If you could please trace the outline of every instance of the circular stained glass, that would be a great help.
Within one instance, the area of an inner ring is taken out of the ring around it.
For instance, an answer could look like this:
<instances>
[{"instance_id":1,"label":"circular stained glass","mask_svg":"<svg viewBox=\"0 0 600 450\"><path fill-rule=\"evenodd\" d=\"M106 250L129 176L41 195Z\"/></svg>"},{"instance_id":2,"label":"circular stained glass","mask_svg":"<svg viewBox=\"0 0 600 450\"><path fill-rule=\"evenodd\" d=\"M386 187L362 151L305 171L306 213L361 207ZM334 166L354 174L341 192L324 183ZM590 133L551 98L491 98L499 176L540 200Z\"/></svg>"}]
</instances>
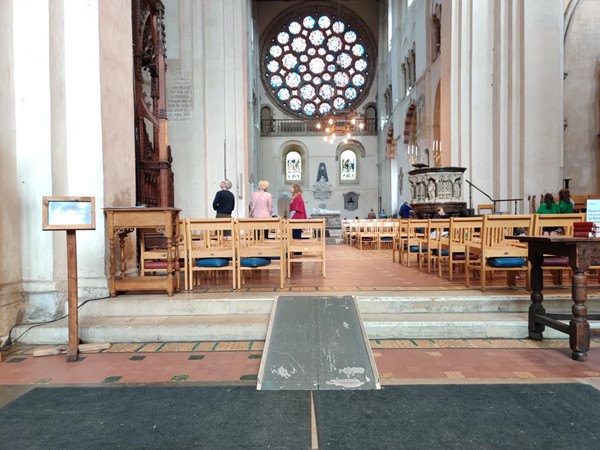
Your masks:
<instances>
[{"instance_id":1,"label":"circular stained glass","mask_svg":"<svg viewBox=\"0 0 600 450\"><path fill-rule=\"evenodd\" d=\"M293 51L298 52L296 53L301 53L305 51L307 46L306 40L302 37L295 37L292 41L291 46Z\"/></svg>"},{"instance_id":2,"label":"circular stained glass","mask_svg":"<svg viewBox=\"0 0 600 450\"><path fill-rule=\"evenodd\" d=\"M332 29L334 33L342 33L345 29L345 25L344 23L340 21L337 21L333 24Z\"/></svg>"},{"instance_id":3,"label":"circular stained glass","mask_svg":"<svg viewBox=\"0 0 600 450\"><path fill-rule=\"evenodd\" d=\"M350 44L356 42L357 36L355 32L350 30L344 34L344 40L348 43Z\"/></svg>"},{"instance_id":4,"label":"circular stained glass","mask_svg":"<svg viewBox=\"0 0 600 450\"><path fill-rule=\"evenodd\" d=\"M292 99L291 99L289 103L292 110L296 111L300 110L302 106L302 102L299 98L295 97Z\"/></svg>"},{"instance_id":5,"label":"circular stained glass","mask_svg":"<svg viewBox=\"0 0 600 450\"><path fill-rule=\"evenodd\" d=\"M314 86L310 84L304 84L300 89L300 93L302 98L306 100L312 100L316 95L316 90Z\"/></svg>"},{"instance_id":6,"label":"circular stained glass","mask_svg":"<svg viewBox=\"0 0 600 450\"><path fill-rule=\"evenodd\" d=\"M362 87L365 83L365 77L361 74L357 74L353 76L352 81L353 84L358 87Z\"/></svg>"},{"instance_id":7,"label":"circular stained glass","mask_svg":"<svg viewBox=\"0 0 600 450\"><path fill-rule=\"evenodd\" d=\"M368 66L367 62L365 60L361 59L359 60L357 60L354 64L355 69L358 71L363 72Z\"/></svg>"},{"instance_id":8,"label":"circular stained glass","mask_svg":"<svg viewBox=\"0 0 600 450\"><path fill-rule=\"evenodd\" d=\"M303 110L307 115L312 116L315 114L317 109L315 104L313 103L306 103L303 108Z\"/></svg>"},{"instance_id":9,"label":"circular stained glass","mask_svg":"<svg viewBox=\"0 0 600 450\"><path fill-rule=\"evenodd\" d=\"M283 45L287 44L288 43L290 38L288 33L284 32L282 32L278 34L277 38L277 42L278 42Z\"/></svg>"},{"instance_id":10,"label":"circular stained glass","mask_svg":"<svg viewBox=\"0 0 600 450\"><path fill-rule=\"evenodd\" d=\"M352 51L353 55L359 57L363 55L364 53L364 48L363 46L359 44L355 44L352 49Z\"/></svg>"},{"instance_id":11,"label":"circular stained glass","mask_svg":"<svg viewBox=\"0 0 600 450\"><path fill-rule=\"evenodd\" d=\"M282 78L278 75L273 75L270 80L270 83L272 87L277 88L281 86L283 82Z\"/></svg>"},{"instance_id":12,"label":"circular stained glass","mask_svg":"<svg viewBox=\"0 0 600 450\"><path fill-rule=\"evenodd\" d=\"M300 114L309 116L345 113L348 107L356 108L368 95L368 88L373 81L373 71L368 70L377 63L373 57L375 50L374 41L365 25L346 7L341 13L339 7L335 8L325 5L317 7L290 7L288 13L275 20L262 38L261 47L262 80L268 94L279 107L294 115Z\"/></svg>"},{"instance_id":13,"label":"circular stained glass","mask_svg":"<svg viewBox=\"0 0 600 450\"><path fill-rule=\"evenodd\" d=\"M334 75L334 82L336 86L342 88L346 86L349 82L349 75L344 72L339 72Z\"/></svg>"},{"instance_id":14,"label":"circular stained glass","mask_svg":"<svg viewBox=\"0 0 600 450\"><path fill-rule=\"evenodd\" d=\"M285 55L284 56L282 60L282 65L289 70L294 68L297 65L298 61L297 57L292 54L289 53Z\"/></svg>"},{"instance_id":15,"label":"circular stained glass","mask_svg":"<svg viewBox=\"0 0 600 450\"><path fill-rule=\"evenodd\" d=\"M322 31L320 30L315 30L310 33L309 38L310 42L316 47L322 45L325 39L325 37Z\"/></svg>"},{"instance_id":16,"label":"circular stained glass","mask_svg":"<svg viewBox=\"0 0 600 450\"><path fill-rule=\"evenodd\" d=\"M325 68L325 62L320 58L315 58L310 61L309 66L310 70L315 74L320 74L324 72Z\"/></svg>"},{"instance_id":17,"label":"circular stained glass","mask_svg":"<svg viewBox=\"0 0 600 450\"><path fill-rule=\"evenodd\" d=\"M292 87L290 88L295 88L299 86L301 81L301 78L299 74L295 72L289 72L285 79L287 86Z\"/></svg>"},{"instance_id":18,"label":"circular stained glass","mask_svg":"<svg viewBox=\"0 0 600 450\"><path fill-rule=\"evenodd\" d=\"M355 88L353 87L348 87L344 92L344 96L350 100L354 100L357 96L357 92Z\"/></svg>"},{"instance_id":19,"label":"circular stained glass","mask_svg":"<svg viewBox=\"0 0 600 450\"><path fill-rule=\"evenodd\" d=\"M344 98L340 97L336 97L333 102L333 107L338 110L342 110L345 108L346 104L346 102Z\"/></svg>"},{"instance_id":20,"label":"circular stained glass","mask_svg":"<svg viewBox=\"0 0 600 450\"><path fill-rule=\"evenodd\" d=\"M327 29L330 27L331 23L331 21L329 17L327 16L321 16L318 21L319 27L323 29Z\"/></svg>"},{"instance_id":21,"label":"circular stained glass","mask_svg":"<svg viewBox=\"0 0 600 450\"><path fill-rule=\"evenodd\" d=\"M299 23L294 21L293 23L292 21L288 27L289 32L295 35L300 33L302 29L302 27Z\"/></svg>"},{"instance_id":22,"label":"circular stained glass","mask_svg":"<svg viewBox=\"0 0 600 450\"><path fill-rule=\"evenodd\" d=\"M316 22L314 18L311 16L306 16L303 21L303 25L306 29L310 29L314 28Z\"/></svg>"},{"instance_id":23,"label":"circular stained glass","mask_svg":"<svg viewBox=\"0 0 600 450\"><path fill-rule=\"evenodd\" d=\"M319 96L324 100L328 100L332 99L335 93L335 89L332 85L328 84L325 84L319 87Z\"/></svg>"},{"instance_id":24,"label":"circular stained glass","mask_svg":"<svg viewBox=\"0 0 600 450\"><path fill-rule=\"evenodd\" d=\"M351 56L347 53L342 53L338 55L337 60L337 64L344 69L345 69L349 68L352 64L353 60Z\"/></svg>"},{"instance_id":25,"label":"circular stained glass","mask_svg":"<svg viewBox=\"0 0 600 450\"><path fill-rule=\"evenodd\" d=\"M278 57L282 54L282 50L280 46L278 45L273 45L270 50L271 57L272 56L276 58Z\"/></svg>"},{"instance_id":26,"label":"circular stained glass","mask_svg":"<svg viewBox=\"0 0 600 450\"><path fill-rule=\"evenodd\" d=\"M333 36L328 39L327 44L329 51L333 52L337 52L341 50L343 45L342 40L337 36Z\"/></svg>"},{"instance_id":27,"label":"circular stained glass","mask_svg":"<svg viewBox=\"0 0 600 450\"><path fill-rule=\"evenodd\" d=\"M281 88L280 90L279 88L278 95L279 99L283 101L287 101L290 97L290 91L286 88Z\"/></svg>"},{"instance_id":28,"label":"circular stained glass","mask_svg":"<svg viewBox=\"0 0 600 450\"><path fill-rule=\"evenodd\" d=\"M331 107L330 103L321 103L319 106L319 112L320 114L325 115L331 112Z\"/></svg>"}]
</instances>

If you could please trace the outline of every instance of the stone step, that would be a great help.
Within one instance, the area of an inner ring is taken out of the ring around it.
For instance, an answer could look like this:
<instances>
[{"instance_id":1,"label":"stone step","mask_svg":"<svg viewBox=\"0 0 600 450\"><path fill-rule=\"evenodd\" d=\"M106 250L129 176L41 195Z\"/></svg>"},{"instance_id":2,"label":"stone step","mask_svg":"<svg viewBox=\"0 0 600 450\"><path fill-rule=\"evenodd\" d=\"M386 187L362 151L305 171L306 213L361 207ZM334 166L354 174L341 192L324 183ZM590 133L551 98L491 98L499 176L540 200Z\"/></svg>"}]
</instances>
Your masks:
<instances>
[{"instance_id":1,"label":"stone step","mask_svg":"<svg viewBox=\"0 0 600 450\"><path fill-rule=\"evenodd\" d=\"M133 295L87 302L79 310L79 335L82 342L171 342L194 341L248 341L265 339L274 299L263 294L248 298L226 298L229 293L220 298L200 299L189 293L175 298ZM434 294L421 293L399 297L393 296L356 295L369 339L482 339L491 338L520 339L527 336L528 324L527 313L530 303L528 295L486 295L470 292L470 297L438 293ZM41 326L21 325L12 329L11 338L23 344L65 344L68 340L68 325L67 318ZM570 312L571 301L562 296L544 298L544 306L548 312ZM548 328L544 334L545 338L567 338L564 334Z\"/></svg>"},{"instance_id":2,"label":"stone step","mask_svg":"<svg viewBox=\"0 0 600 450\"><path fill-rule=\"evenodd\" d=\"M82 342L173 342L206 341L230 341L265 340L270 315L213 315L209 316L91 316L80 318L79 325L79 336ZM368 339L485 339L489 338L508 339L521 339L527 337L527 313L481 313L425 314L362 314ZM23 344L65 344L68 340L68 324L66 318L53 323L32 328L27 332L28 325L17 326L11 335L13 339L20 335L19 342ZM548 328L543 335L547 338L566 338L566 335Z\"/></svg>"}]
</instances>

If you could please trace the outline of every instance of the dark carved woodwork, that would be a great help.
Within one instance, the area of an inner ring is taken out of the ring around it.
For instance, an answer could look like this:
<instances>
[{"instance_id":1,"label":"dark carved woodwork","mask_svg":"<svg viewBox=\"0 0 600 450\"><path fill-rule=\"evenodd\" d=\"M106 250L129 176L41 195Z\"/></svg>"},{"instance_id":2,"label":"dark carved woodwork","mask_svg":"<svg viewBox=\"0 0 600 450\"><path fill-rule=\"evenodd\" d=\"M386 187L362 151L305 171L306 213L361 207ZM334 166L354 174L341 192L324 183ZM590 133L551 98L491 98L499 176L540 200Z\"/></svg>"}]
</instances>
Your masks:
<instances>
[{"instance_id":1,"label":"dark carved woodwork","mask_svg":"<svg viewBox=\"0 0 600 450\"><path fill-rule=\"evenodd\" d=\"M135 113L137 203L151 207L174 207L174 176L171 165L172 161L171 150L168 144L168 123L166 111L166 59L164 13L164 6L161 0L132 0L132 7Z\"/></svg>"}]
</instances>

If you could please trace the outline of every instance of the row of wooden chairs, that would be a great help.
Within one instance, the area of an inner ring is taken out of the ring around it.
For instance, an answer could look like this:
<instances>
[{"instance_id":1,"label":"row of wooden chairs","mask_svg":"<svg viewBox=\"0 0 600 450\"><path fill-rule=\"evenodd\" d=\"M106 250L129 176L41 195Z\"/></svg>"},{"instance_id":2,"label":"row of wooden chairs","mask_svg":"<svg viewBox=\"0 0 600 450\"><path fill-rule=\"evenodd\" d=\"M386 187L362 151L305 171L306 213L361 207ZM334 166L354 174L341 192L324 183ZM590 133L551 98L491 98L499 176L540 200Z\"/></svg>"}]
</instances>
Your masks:
<instances>
[{"instance_id":1,"label":"row of wooden chairs","mask_svg":"<svg viewBox=\"0 0 600 450\"><path fill-rule=\"evenodd\" d=\"M573 234L573 222L585 221L585 214L581 213L568 214L544 215L535 214L519 215L486 215L482 217L459 217L447 219L411 219L401 220L392 250L392 258L409 267L413 264L417 264L420 270L430 271L437 265L438 276L442 277L445 266L451 281L457 268L462 268L465 275L466 287L471 286L471 273L479 274L480 289L485 292L487 280L496 272L505 272L507 276L507 284L513 287L516 283L516 276L520 271L524 271L526 280L526 288L529 289L529 264L527 258L527 245L509 237L524 235L541 236L549 229L561 230L562 234L569 236ZM544 262L543 268L551 270L555 284L562 284L562 273L570 270L567 259L548 255Z\"/></svg>"},{"instance_id":2,"label":"row of wooden chairs","mask_svg":"<svg viewBox=\"0 0 600 450\"><path fill-rule=\"evenodd\" d=\"M279 276L279 287L283 288L285 276L291 277L293 263L320 263L322 276L325 277L325 219L289 220L277 218L255 219L201 219L188 218L180 220L180 240L177 247L179 259L175 269L183 272L186 291L200 285L203 274L212 275L225 272L231 274L233 289L240 289L244 281L244 275L254 271L276 271ZM150 235L142 232L140 242L140 276L146 276L161 271L166 272L167 248L150 248L148 239Z\"/></svg>"},{"instance_id":3,"label":"row of wooden chairs","mask_svg":"<svg viewBox=\"0 0 600 450\"><path fill-rule=\"evenodd\" d=\"M379 249L388 247L391 248L393 243L394 237L397 235L400 223L400 219L344 219L341 224L342 228L342 241L349 245L354 246L360 249L367 248L372 248Z\"/></svg>"}]
</instances>

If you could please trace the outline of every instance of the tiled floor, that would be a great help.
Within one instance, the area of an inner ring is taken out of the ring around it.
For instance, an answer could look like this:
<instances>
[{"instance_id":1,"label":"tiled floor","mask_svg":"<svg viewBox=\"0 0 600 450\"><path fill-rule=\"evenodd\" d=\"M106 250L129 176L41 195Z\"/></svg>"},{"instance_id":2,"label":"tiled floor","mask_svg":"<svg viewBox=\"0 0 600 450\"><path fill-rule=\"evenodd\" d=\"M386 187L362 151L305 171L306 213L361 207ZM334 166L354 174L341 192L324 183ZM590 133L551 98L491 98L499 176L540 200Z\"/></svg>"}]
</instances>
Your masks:
<instances>
[{"instance_id":1,"label":"tiled floor","mask_svg":"<svg viewBox=\"0 0 600 450\"><path fill-rule=\"evenodd\" d=\"M78 362L67 362L64 354L39 357L33 357L34 346L15 345L4 355L0 368L0 406L33 387L39 385L154 383L256 384L264 342L248 342L197 342L129 344L115 343L108 349L93 353L81 353ZM574 381L590 383L600 387L600 340L594 340L586 362L576 362L571 359L567 338L537 342L529 340L456 339L452 340L404 340L370 341L382 385L408 383L552 382ZM330 295L335 292L360 291L433 291L464 290L464 275L458 274L452 281L392 262L390 250L358 250L341 245L327 248L327 278L322 278L316 265L295 266L293 277L287 281L284 291L300 292L309 291ZM272 287L269 276L258 275L250 277L239 294L280 290ZM228 280L223 280L223 287L217 281L211 288L198 288L193 292L228 295ZM506 289L504 275L493 280L489 295L497 295ZM523 279L518 287L510 289L510 293L527 295ZM599 285L593 278L590 282L590 296L598 296ZM570 293L569 285L556 288L550 287L547 292Z\"/></svg>"}]
</instances>

